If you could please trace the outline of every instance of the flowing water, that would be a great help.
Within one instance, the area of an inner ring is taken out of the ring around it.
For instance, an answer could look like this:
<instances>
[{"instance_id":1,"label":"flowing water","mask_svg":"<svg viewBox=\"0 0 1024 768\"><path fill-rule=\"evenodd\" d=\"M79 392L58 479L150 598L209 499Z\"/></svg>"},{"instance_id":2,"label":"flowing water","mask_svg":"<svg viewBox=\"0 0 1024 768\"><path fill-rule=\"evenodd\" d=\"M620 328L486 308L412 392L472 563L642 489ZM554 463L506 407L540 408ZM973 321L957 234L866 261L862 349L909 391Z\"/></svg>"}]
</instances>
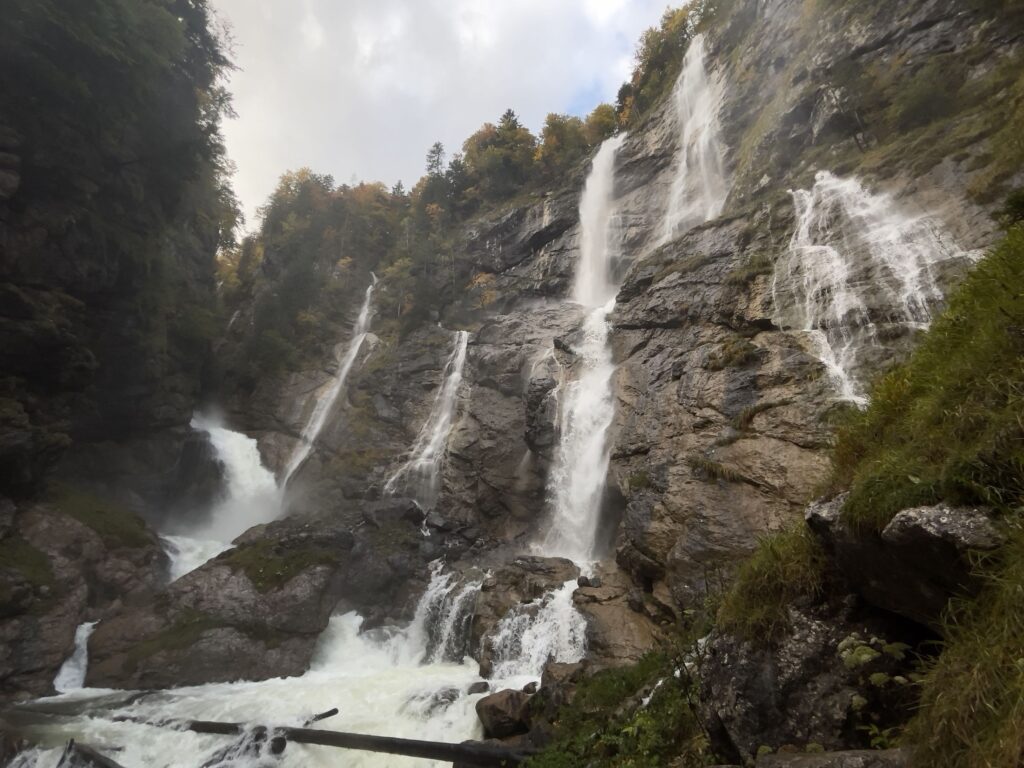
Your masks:
<instances>
[{"instance_id":1,"label":"flowing water","mask_svg":"<svg viewBox=\"0 0 1024 768\"><path fill-rule=\"evenodd\" d=\"M482 736L474 705L481 695L466 695L467 686L479 679L475 662L419 663L406 634L398 632L386 640L357 632L362 619L353 613L333 618L320 640L312 668L303 677L192 687L148 694L130 705L102 706L104 691L84 690L34 704L40 707L52 702L81 712L90 699L96 700L90 711L62 718L56 723L32 727L27 734L55 747L35 755L28 765L51 768L56 765L62 743L71 737L96 748L124 747L113 758L128 767L196 768L231 742L229 738L196 734L141 724L110 721L116 714L151 720L182 718L300 726L313 714L338 706L340 714L315 725L319 728L411 738L454 742ZM369 753L289 744L279 764L283 767L347 765L353 768L442 766L442 763ZM265 763L243 758L231 764L242 768L254 768Z\"/></svg>"},{"instance_id":2,"label":"flowing water","mask_svg":"<svg viewBox=\"0 0 1024 768\"><path fill-rule=\"evenodd\" d=\"M423 509L430 509L436 500L440 485L441 473L447 452L448 438L455 421L458 394L462 381L467 352L469 335L468 331L458 331L455 335L454 349L447 360L442 375L442 382L437 392L429 415L422 427L410 452L410 457L388 480L385 486L385 493L392 494L404 489L412 494Z\"/></svg>"},{"instance_id":3,"label":"flowing water","mask_svg":"<svg viewBox=\"0 0 1024 768\"><path fill-rule=\"evenodd\" d=\"M724 148L720 136L719 114L725 88L717 77L707 72L704 34L698 34L691 40L673 92L675 114L679 135L675 169L668 200L660 243L669 242L693 226L717 217L723 209L729 190L724 164Z\"/></svg>"},{"instance_id":4,"label":"flowing water","mask_svg":"<svg viewBox=\"0 0 1024 768\"><path fill-rule=\"evenodd\" d=\"M319 397L288 463L281 481L281 489L285 488L293 475L308 457L314 446L333 409L335 403L343 388L368 333L372 312L372 295L377 282L376 276L372 276L372 281L365 291L364 299L352 331L352 336L344 353L338 357L336 374L328 390Z\"/></svg>"},{"instance_id":5,"label":"flowing water","mask_svg":"<svg viewBox=\"0 0 1024 768\"><path fill-rule=\"evenodd\" d=\"M87 643L97 622L86 622L77 627L74 639L74 649L71 655L62 665L53 683L54 687L58 692L63 693L79 689L83 686L87 670L88 658Z\"/></svg>"},{"instance_id":6,"label":"flowing water","mask_svg":"<svg viewBox=\"0 0 1024 768\"><path fill-rule=\"evenodd\" d=\"M206 433L225 474L226 497L212 508L208 521L165 533L162 538L171 561L171 579L176 579L193 570L229 547L233 539L253 526L269 522L277 518L281 512L281 496L272 473L263 465L256 440L238 432L227 429L219 420L198 414L192 420L192 428Z\"/></svg>"},{"instance_id":7,"label":"flowing water","mask_svg":"<svg viewBox=\"0 0 1024 768\"><path fill-rule=\"evenodd\" d=\"M880 344L877 335L879 325L898 326L908 330L927 327L942 293L936 281L936 265L949 259L966 257L934 218L925 213L911 214L885 193L870 193L856 177L841 178L824 171L818 173L812 189L792 191L796 224L787 253L777 262L773 282L776 322L782 327L806 331L841 398L864 405L866 397L858 374L864 355Z\"/></svg>"}]
</instances>

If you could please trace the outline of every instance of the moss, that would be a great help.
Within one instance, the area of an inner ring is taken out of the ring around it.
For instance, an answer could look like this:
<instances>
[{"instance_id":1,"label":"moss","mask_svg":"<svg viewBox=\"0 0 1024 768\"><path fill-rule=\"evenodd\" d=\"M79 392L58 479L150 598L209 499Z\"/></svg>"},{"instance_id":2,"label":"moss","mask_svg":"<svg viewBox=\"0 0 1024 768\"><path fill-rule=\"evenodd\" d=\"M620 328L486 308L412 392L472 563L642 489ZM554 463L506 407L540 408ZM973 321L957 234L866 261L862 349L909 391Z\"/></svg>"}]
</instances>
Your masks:
<instances>
[{"instance_id":1,"label":"moss","mask_svg":"<svg viewBox=\"0 0 1024 768\"><path fill-rule=\"evenodd\" d=\"M651 284L657 284L669 277L678 274L687 274L696 271L710 261L710 257L704 254L695 254L685 258L674 260L668 260L661 262L659 271L655 275Z\"/></svg>"},{"instance_id":2,"label":"moss","mask_svg":"<svg viewBox=\"0 0 1024 768\"><path fill-rule=\"evenodd\" d=\"M731 587L724 597L717 616L717 624L721 629L751 642L764 643L774 640L788 627L788 607L799 599L815 599L824 593L827 574L827 558L819 543L802 521L785 531L762 540L752 557L741 566Z\"/></svg>"},{"instance_id":3,"label":"moss","mask_svg":"<svg viewBox=\"0 0 1024 768\"><path fill-rule=\"evenodd\" d=\"M838 432L833 458L833 489L851 489L843 514L853 525L881 530L900 509L947 500L952 503L989 505L1005 512L1024 505L1024 379L1024 231L1019 225L1010 231L1006 239L970 273L910 359L880 380L872 391L870 406L865 411L851 413Z\"/></svg>"},{"instance_id":4,"label":"moss","mask_svg":"<svg viewBox=\"0 0 1024 768\"><path fill-rule=\"evenodd\" d=\"M97 533L109 548L139 548L157 545L157 539L139 516L123 506L103 499L88 491L68 486L57 486L51 489L49 496L51 502L57 510L77 520Z\"/></svg>"},{"instance_id":5,"label":"moss","mask_svg":"<svg viewBox=\"0 0 1024 768\"><path fill-rule=\"evenodd\" d=\"M1001 562L991 565L984 575L986 585L977 600L957 602L948 619L943 650L924 676L920 711L907 728L907 740L914 745L912 765L916 768L1015 768L1024 762L1024 593L1024 531L1017 529L1002 555Z\"/></svg>"},{"instance_id":6,"label":"moss","mask_svg":"<svg viewBox=\"0 0 1024 768\"><path fill-rule=\"evenodd\" d=\"M308 568L318 565L332 565L338 562L338 554L321 546L311 546L307 548L283 549L281 545L270 540L262 540L252 544L235 548L224 555L221 561L230 566L234 570L241 570L260 592L267 592L282 586Z\"/></svg>"},{"instance_id":7,"label":"moss","mask_svg":"<svg viewBox=\"0 0 1024 768\"><path fill-rule=\"evenodd\" d=\"M27 582L36 593L45 588L53 588L55 581L49 559L45 554L19 536L13 535L0 540L0 571L6 570L15 573L17 579ZM29 607L34 612L44 609L50 605L50 600L39 601L29 606L22 600L17 599L6 579L0 578L0 617L19 614Z\"/></svg>"}]
</instances>

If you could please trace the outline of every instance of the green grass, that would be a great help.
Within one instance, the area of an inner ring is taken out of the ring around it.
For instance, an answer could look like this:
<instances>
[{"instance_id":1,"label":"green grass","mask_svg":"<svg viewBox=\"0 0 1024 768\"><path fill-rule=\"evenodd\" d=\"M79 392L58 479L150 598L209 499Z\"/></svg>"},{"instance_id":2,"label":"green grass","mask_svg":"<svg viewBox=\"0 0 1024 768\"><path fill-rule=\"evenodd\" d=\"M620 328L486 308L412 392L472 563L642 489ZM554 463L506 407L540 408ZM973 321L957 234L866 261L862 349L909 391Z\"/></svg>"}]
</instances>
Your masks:
<instances>
[{"instance_id":1,"label":"green grass","mask_svg":"<svg viewBox=\"0 0 1024 768\"><path fill-rule=\"evenodd\" d=\"M799 599L812 599L823 595L827 574L827 558L819 543L803 521L799 521L790 528L778 534L762 539L754 555L741 566L731 587L723 598L718 612L716 624L720 629L751 642L762 643L776 639L788 626L788 607Z\"/></svg>"},{"instance_id":2,"label":"green grass","mask_svg":"<svg viewBox=\"0 0 1024 768\"><path fill-rule=\"evenodd\" d=\"M13 571L32 587L36 591L43 587L54 587L54 578L49 559L45 554L17 535L0 539L0 570ZM0 617L19 614L27 607L22 601L15 599L4 578L0 578ZM49 605L49 601L45 601L37 606L28 605L32 611Z\"/></svg>"},{"instance_id":3,"label":"green grass","mask_svg":"<svg viewBox=\"0 0 1024 768\"><path fill-rule=\"evenodd\" d=\"M96 532L109 548L134 548L155 546L157 542L155 537L140 517L123 506L104 500L90 492L80 489L67 486L59 486L52 489L49 494L51 502L57 510L72 517Z\"/></svg>"},{"instance_id":4,"label":"green grass","mask_svg":"<svg viewBox=\"0 0 1024 768\"><path fill-rule=\"evenodd\" d=\"M695 454L686 458L686 463L696 470L706 475L711 479L727 482L745 482L753 484L751 480L737 470L699 454Z\"/></svg>"},{"instance_id":5,"label":"green grass","mask_svg":"<svg viewBox=\"0 0 1024 768\"><path fill-rule=\"evenodd\" d=\"M726 277L726 282L731 285L746 286L753 282L758 276L772 274L774 267L774 260L768 253L754 253L741 265L732 270Z\"/></svg>"},{"instance_id":6,"label":"green grass","mask_svg":"<svg viewBox=\"0 0 1024 768\"><path fill-rule=\"evenodd\" d=\"M910 359L881 379L872 390L870 407L854 414L839 428L833 459L833 487L851 489L844 513L854 526L882 529L900 509L944 500L959 504L985 504L1006 512L1024 505L1024 257L1024 227L1013 227L1004 241L971 272Z\"/></svg>"},{"instance_id":7,"label":"green grass","mask_svg":"<svg viewBox=\"0 0 1024 768\"><path fill-rule=\"evenodd\" d=\"M736 336L728 339L722 343L717 351L709 357L704 366L707 370L718 371L728 368L743 367L756 363L761 359L761 351L747 339Z\"/></svg>"},{"instance_id":8,"label":"green grass","mask_svg":"<svg viewBox=\"0 0 1024 768\"><path fill-rule=\"evenodd\" d=\"M316 565L326 565L337 564L338 554L320 546L313 546L301 549L284 550L275 542L268 540L262 540L255 543L235 548L224 555L221 560L235 570L241 570L260 592L266 592L279 588L306 569Z\"/></svg>"},{"instance_id":9,"label":"green grass","mask_svg":"<svg viewBox=\"0 0 1024 768\"><path fill-rule=\"evenodd\" d=\"M633 666L600 671L580 682L573 700L560 709L554 723L555 739L552 745L526 763L531 768L656 768L670 764L684 768L707 765L710 756L706 738L698 720L690 707L691 695L687 675L673 676L677 665L666 654L652 653ZM648 706L642 707L639 700L645 691L650 692L659 681L663 681L652 694Z\"/></svg>"},{"instance_id":10,"label":"green grass","mask_svg":"<svg viewBox=\"0 0 1024 768\"><path fill-rule=\"evenodd\" d=\"M947 622L945 647L924 677L920 710L907 729L906 740L914 745L912 764L913 768L1017 768L1024 763L1024 531L1018 529L1002 553L1001 564L991 567L984 576L986 584L978 599L956 603Z\"/></svg>"}]
</instances>

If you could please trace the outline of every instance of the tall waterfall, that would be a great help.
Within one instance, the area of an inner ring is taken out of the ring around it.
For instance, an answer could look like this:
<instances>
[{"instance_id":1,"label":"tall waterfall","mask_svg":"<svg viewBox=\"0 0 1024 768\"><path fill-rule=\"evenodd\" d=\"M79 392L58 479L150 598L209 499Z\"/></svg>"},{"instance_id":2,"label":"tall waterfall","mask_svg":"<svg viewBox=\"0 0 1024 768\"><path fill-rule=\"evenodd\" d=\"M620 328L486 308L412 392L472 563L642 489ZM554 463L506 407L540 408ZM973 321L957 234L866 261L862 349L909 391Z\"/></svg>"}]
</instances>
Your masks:
<instances>
[{"instance_id":1,"label":"tall waterfall","mask_svg":"<svg viewBox=\"0 0 1024 768\"><path fill-rule=\"evenodd\" d=\"M272 521L281 513L281 499L273 473L263 465L256 440L241 433L228 429L216 418L196 414L191 421L192 428L206 433L218 460L224 468L227 492L225 498L214 506L205 522L162 535L171 559L171 580L176 579L196 568L229 547L232 540L251 527Z\"/></svg>"},{"instance_id":2,"label":"tall waterfall","mask_svg":"<svg viewBox=\"0 0 1024 768\"><path fill-rule=\"evenodd\" d=\"M691 227L717 217L723 209L729 189L724 166L724 151L720 136L719 113L725 88L716 76L709 76L706 66L705 38L699 33L690 42L673 94L676 121L680 134L676 157L676 165L659 243L667 243Z\"/></svg>"},{"instance_id":3,"label":"tall waterfall","mask_svg":"<svg viewBox=\"0 0 1024 768\"><path fill-rule=\"evenodd\" d=\"M411 450L409 459L389 478L385 486L385 493L394 494L402 487L410 491L422 507L430 508L436 500L440 485L441 470L447 451L448 437L455 420L458 391L461 385L467 353L469 335L468 331L457 331L455 339L455 346L444 367L441 385L436 393L430 414L423 425Z\"/></svg>"},{"instance_id":4,"label":"tall waterfall","mask_svg":"<svg viewBox=\"0 0 1024 768\"><path fill-rule=\"evenodd\" d=\"M376 276L371 273L372 282L366 289L363 302L353 328L351 339L344 353L337 360L337 370L330 387L318 399L313 411L302 432L300 441L293 452L282 478L281 487L286 487L289 480L310 454L343 388L369 330L372 311L372 295L377 282Z\"/></svg>"},{"instance_id":5,"label":"tall waterfall","mask_svg":"<svg viewBox=\"0 0 1024 768\"><path fill-rule=\"evenodd\" d=\"M610 346L608 317L614 306L617 288L613 280L613 266L618 253L613 225L614 203L614 161L626 136L621 135L605 140L595 157L580 201L581 252L574 283L574 300L590 309L583 325L581 343L575 348L580 372L574 380L563 383L559 421L559 443L548 483L553 518L541 549L546 555L567 557L578 562L588 562L593 559L601 502L605 488L609 454L606 436L614 417L613 364Z\"/></svg>"},{"instance_id":6,"label":"tall waterfall","mask_svg":"<svg viewBox=\"0 0 1024 768\"><path fill-rule=\"evenodd\" d=\"M865 354L878 345L877 324L921 329L931 322L933 305L943 298L934 273L937 263L965 255L930 215L906 213L887 193L870 194L856 177L841 178L822 170L810 190L792 190L796 223L788 250L776 265L772 287L778 326L807 331L841 398L860 404L867 402L857 371Z\"/></svg>"}]
</instances>

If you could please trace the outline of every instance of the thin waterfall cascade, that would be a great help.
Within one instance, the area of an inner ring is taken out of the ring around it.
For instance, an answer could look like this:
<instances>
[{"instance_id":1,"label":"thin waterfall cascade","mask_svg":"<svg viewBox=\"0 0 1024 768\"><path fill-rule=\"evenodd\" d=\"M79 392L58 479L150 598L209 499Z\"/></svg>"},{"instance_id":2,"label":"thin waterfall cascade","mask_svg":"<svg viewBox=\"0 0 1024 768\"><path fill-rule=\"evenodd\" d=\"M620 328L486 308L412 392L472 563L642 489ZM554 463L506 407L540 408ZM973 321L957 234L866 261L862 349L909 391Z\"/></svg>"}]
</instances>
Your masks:
<instances>
[{"instance_id":1,"label":"thin waterfall cascade","mask_svg":"<svg viewBox=\"0 0 1024 768\"><path fill-rule=\"evenodd\" d=\"M72 654L65 660L53 682L54 689L59 693L63 693L79 689L84 685L88 664L88 640L98 622L87 622L79 625L76 630L74 640L74 648Z\"/></svg>"},{"instance_id":2,"label":"thin waterfall cascade","mask_svg":"<svg viewBox=\"0 0 1024 768\"><path fill-rule=\"evenodd\" d=\"M605 140L595 157L580 200L581 252L574 283L574 300L590 309L581 329L581 341L573 348L576 355L576 377L563 379L559 391L559 442L548 481L548 495L552 513L551 524L539 548L544 555L566 557L584 564L593 559L610 453L606 435L614 419L613 377L615 368L609 343L610 326L608 318L614 307L618 287L613 280L613 266L619 255L615 227L614 168L616 155L624 140L622 135Z\"/></svg>"},{"instance_id":3,"label":"thin waterfall cascade","mask_svg":"<svg viewBox=\"0 0 1024 768\"><path fill-rule=\"evenodd\" d=\"M494 664L494 677L501 679L524 677L539 678L546 664L551 661L571 663L582 659L586 651L586 620L573 604L572 596L579 583L573 580L531 602L518 606L503 617L489 639Z\"/></svg>"},{"instance_id":4,"label":"thin waterfall cascade","mask_svg":"<svg viewBox=\"0 0 1024 768\"><path fill-rule=\"evenodd\" d=\"M725 89L719 77L708 73L706 62L707 55L704 34L698 34L691 40L672 94L679 137L673 176L659 244L669 242L694 226L717 217L724 207L730 188L725 169L724 153L719 116Z\"/></svg>"},{"instance_id":5,"label":"thin waterfall cascade","mask_svg":"<svg viewBox=\"0 0 1024 768\"><path fill-rule=\"evenodd\" d=\"M444 366L441 384L436 393L429 416L421 428L411 450L409 459L399 467L387 481L384 488L385 493L394 494L404 488L413 494L421 507L428 510L435 503L440 486L441 472L447 452L449 435L455 422L458 396L462 382L468 347L469 332L459 330L455 335L454 347Z\"/></svg>"},{"instance_id":6,"label":"thin waterfall cascade","mask_svg":"<svg viewBox=\"0 0 1024 768\"><path fill-rule=\"evenodd\" d=\"M935 218L926 213L910 214L887 193L872 193L855 177L842 178L821 170L811 190L792 190L796 225L787 251L776 263L772 288L778 326L807 331L841 398L863 405L867 400L857 374L865 354L878 346L878 325L902 326L910 330L929 326L935 306L944 298L936 278L939 264L956 258L968 259L972 256L960 249Z\"/></svg>"},{"instance_id":7,"label":"thin waterfall cascade","mask_svg":"<svg viewBox=\"0 0 1024 768\"><path fill-rule=\"evenodd\" d=\"M285 488L293 475L308 457L329 417L337 400L343 389L361 348L368 334L372 315L372 301L374 288L378 282L376 276L371 273L372 280L365 292L363 302L353 328L351 338L344 352L337 360L337 370L329 388L320 395L300 437L300 441L292 453L282 478L281 487Z\"/></svg>"},{"instance_id":8,"label":"thin waterfall cascade","mask_svg":"<svg viewBox=\"0 0 1024 768\"><path fill-rule=\"evenodd\" d=\"M275 520L281 514L281 497L273 473L263 465L257 442L244 434L228 429L218 419L196 414L191 421L192 428L206 433L218 460L223 467L226 484L226 495L211 511L207 521L189 528L166 532L162 537L171 560L171 579L176 579L193 570L229 547L232 540L251 527Z\"/></svg>"},{"instance_id":9,"label":"thin waterfall cascade","mask_svg":"<svg viewBox=\"0 0 1024 768\"><path fill-rule=\"evenodd\" d=\"M413 655L418 655L421 661L429 663L438 663L447 661L460 662L469 654L470 627L474 614L476 599L482 587L482 579L460 580L453 572L445 572L442 559L431 563L431 579L419 602L412 622L406 631L403 646Z\"/></svg>"}]
</instances>

